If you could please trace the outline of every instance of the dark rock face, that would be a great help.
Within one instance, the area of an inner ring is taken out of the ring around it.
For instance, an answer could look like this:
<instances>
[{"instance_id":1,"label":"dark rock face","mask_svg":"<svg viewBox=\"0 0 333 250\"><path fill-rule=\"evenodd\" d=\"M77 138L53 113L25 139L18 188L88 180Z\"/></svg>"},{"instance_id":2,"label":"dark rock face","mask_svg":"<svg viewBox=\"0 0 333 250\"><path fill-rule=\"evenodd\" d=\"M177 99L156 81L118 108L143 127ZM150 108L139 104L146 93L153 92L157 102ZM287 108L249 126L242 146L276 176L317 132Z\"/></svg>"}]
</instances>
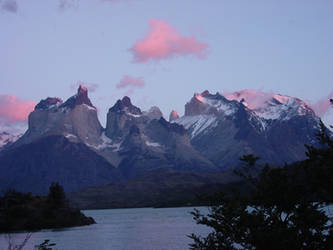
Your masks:
<instances>
[{"instance_id":1,"label":"dark rock face","mask_svg":"<svg viewBox=\"0 0 333 250\"><path fill-rule=\"evenodd\" d=\"M185 116L188 116L197 115L201 114L205 112L209 106L204 103L200 101L201 97L201 95L199 94L195 94L193 98L192 98L190 102L186 103L185 108Z\"/></svg>"},{"instance_id":2,"label":"dark rock face","mask_svg":"<svg viewBox=\"0 0 333 250\"><path fill-rule=\"evenodd\" d=\"M122 100L118 100L114 106L110 108L109 112L127 112L136 115L141 115L142 113L140 109L141 108L135 107L137 106L132 105L131 101L129 97L125 96Z\"/></svg>"},{"instance_id":3,"label":"dark rock face","mask_svg":"<svg viewBox=\"0 0 333 250\"><path fill-rule=\"evenodd\" d=\"M42 194L47 194L51 182L59 182L64 188L66 192L68 192L86 187L111 183L120 180L120 176L117 170L103 158L82 143L73 143L62 136L48 136L29 144L18 147L7 151L0 159L0 188L3 190L10 188L20 191Z\"/></svg>"},{"instance_id":4,"label":"dark rock face","mask_svg":"<svg viewBox=\"0 0 333 250\"><path fill-rule=\"evenodd\" d=\"M55 105L58 105L63 103L63 102L60 98L54 97L49 97L45 99L40 101L37 105L36 104L35 110L39 109L42 110L46 110Z\"/></svg>"},{"instance_id":5,"label":"dark rock face","mask_svg":"<svg viewBox=\"0 0 333 250\"><path fill-rule=\"evenodd\" d=\"M77 94L68 99L66 102L61 105L61 107L67 107L71 109L75 108L78 105L85 104L91 107L94 107L88 97L88 89L80 85L78 89Z\"/></svg>"},{"instance_id":6,"label":"dark rock face","mask_svg":"<svg viewBox=\"0 0 333 250\"><path fill-rule=\"evenodd\" d=\"M210 161L206 159L197 151L191 145L190 140L183 126L167 122L163 117L158 120L154 119L142 126L142 131L136 126L132 126L131 131L124 140L121 147L120 154L124 157L118 168L127 178L136 176L137 174L161 168L166 168L181 171L208 172L213 172L218 170Z\"/></svg>"},{"instance_id":7,"label":"dark rock face","mask_svg":"<svg viewBox=\"0 0 333 250\"><path fill-rule=\"evenodd\" d=\"M145 122L149 119L147 117L143 117L140 109L132 104L129 97L125 96L122 100L118 100L114 106L109 109L107 116L106 135L113 140L119 141L125 136L129 133L130 129L133 125L137 125Z\"/></svg>"}]
</instances>

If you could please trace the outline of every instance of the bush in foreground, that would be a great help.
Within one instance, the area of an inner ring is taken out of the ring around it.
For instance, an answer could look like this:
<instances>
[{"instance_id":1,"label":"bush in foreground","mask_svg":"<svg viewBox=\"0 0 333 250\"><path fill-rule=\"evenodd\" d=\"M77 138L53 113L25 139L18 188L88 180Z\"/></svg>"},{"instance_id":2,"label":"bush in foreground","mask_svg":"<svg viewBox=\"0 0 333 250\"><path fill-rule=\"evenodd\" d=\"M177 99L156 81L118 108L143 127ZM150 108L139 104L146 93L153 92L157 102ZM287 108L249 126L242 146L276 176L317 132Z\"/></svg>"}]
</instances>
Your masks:
<instances>
[{"instance_id":1,"label":"bush in foreground","mask_svg":"<svg viewBox=\"0 0 333 250\"><path fill-rule=\"evenodd\" d=\"M226 196L222 194L215 195L213 199L214 205L210 207L209 215L202 215L198 210L194 210L192 214L196 222L212 228L212 232L205 237L201 237L193 234L189 237L194 241L190 245L190 249L256 249L260 250L317 249L333 249L333 229L332 216L325 213L324 208L332 204L333 176L333 142L327 134L323 123L318 137L321 147L307 146L307 160L279 168L270 169L267 164L261 171L257 177L243 175L251 190L246 196L235 192L233 196ZM247 162L249 168L253 167L257 159L249 155L241 159Z\"/></svg>"}]
</instances>

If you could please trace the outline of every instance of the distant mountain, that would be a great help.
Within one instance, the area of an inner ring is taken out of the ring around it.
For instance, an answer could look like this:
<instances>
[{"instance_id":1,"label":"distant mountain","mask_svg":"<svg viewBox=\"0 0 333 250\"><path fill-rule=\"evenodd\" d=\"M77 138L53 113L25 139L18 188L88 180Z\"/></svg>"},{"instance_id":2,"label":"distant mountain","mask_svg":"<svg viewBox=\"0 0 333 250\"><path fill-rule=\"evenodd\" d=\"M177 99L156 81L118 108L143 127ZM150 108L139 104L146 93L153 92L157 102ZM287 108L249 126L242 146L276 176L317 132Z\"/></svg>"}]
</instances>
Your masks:
<instances>
[{"instance_id":1,"label":"distant mountain","mask_svg":"<svg viewBox=\"0 0 333 250\"><path fill-rule=\"evenodd\" d=\"M305 144L316 144L316 134L320 120L306 103L296 98L274 94L260 94L246 90L225 95L212 94L207 91L195 95L185 106L185 115L180 118L175 110L170 113L170 122L166 121L158 107L152 107L149 111L144 111L132 104L130 98L125 96L108 110L106 128L102 127L98 119L96 110L89 98L87 88L80 86L77 93L64 102L60 98L49 97L39 102L29 116L29 126L25 134L18 139L6 134L0 134L2 145L6 145L0 153L0 189L13 188L26 192L45 193L52 181L58 181L68 192L92 186L98 186L128 180L142 174L167 170L179 172L207 174L226 171L230 172L239 165L239 157L245 154L254 154L261 157L262 162L267 162L273 165L305 159Z\"/></svg>"},{"instance_id":2,"label":"distant mountain","mask_svg":"<svg viewBox=\"0 0 333 250\"><path fill-rule=\"evenodd\" d=\"M262 93L258 93L248 90L232 93L225 96L218 93L212 94L206 91L200 94L195 94L191 100L185 105L185 115L172 121L185 127L191 136L191 144L200 152L217 166L221 169L232 168L239 164L238 158L245 154L254 154L262 158L262 162L267 162L273 164L281 164L301 160L305 158L305 149L304 144L312 145L317 142L315 135L318 130L320 120L309 106L300 99L276 94Z\"/></svg>"}]
</instances>

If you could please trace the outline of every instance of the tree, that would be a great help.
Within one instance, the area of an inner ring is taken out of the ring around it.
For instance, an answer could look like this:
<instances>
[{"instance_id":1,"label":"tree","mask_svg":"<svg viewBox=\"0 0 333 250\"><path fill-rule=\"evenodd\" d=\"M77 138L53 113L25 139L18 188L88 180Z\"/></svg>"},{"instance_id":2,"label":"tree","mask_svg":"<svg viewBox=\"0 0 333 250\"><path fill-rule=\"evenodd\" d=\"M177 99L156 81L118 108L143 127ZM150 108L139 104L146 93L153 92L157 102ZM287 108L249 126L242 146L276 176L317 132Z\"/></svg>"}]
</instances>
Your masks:
<instances>
[{"instance_id":1,"label":"tree","mask_svg":"<svg viewBox=\"0 0 333 250\"><path fill-rule=\"evenodd\" d=\"M66 196L63 188L57 181L56 183L52 182L49 188L49 193L47 199L48 203L54 208L62 208L67 206Z\"/></svg>"},{"instance_id":2,"label":"tree","mask_svg":"<svg viewBox=\"0 0 333 250\"><path fill-rule=\"evenodd\" d=\"M333 146L333 142L328 135L323 124L317 136L321 145L320 149L312 146L307 146L307 157L305 161L272 169L267 164L256 177L242 175L251 187L251 192L245 196L235 192L233 196L218 195L213 198L216 205L210 207L209 214L204 215L195 209L192 214L197 223L210 227L214 230L205 237L197 236L193 234L189 236L194 241L190 245L191 249L277 249L332 249L333 243L333 236L332 215L328 216L322 208L332 203L332 190ZM249 168L254 166L257 159L253 155L241 157L241 160L247 162Z\"/></svg>"},{"instance_id":3,"label":"tree","mask_svg":"<svg viewBox=\"0 0 333 250\"><path fill-rule=\"evenodd\" d=\"M50 243L50 240L46 239L48 240L43 240L45 241L40 244L35 246L35 249L38 250L52 250L52 247L56 245L55 243Z\"/></svg>"}]
</instances>

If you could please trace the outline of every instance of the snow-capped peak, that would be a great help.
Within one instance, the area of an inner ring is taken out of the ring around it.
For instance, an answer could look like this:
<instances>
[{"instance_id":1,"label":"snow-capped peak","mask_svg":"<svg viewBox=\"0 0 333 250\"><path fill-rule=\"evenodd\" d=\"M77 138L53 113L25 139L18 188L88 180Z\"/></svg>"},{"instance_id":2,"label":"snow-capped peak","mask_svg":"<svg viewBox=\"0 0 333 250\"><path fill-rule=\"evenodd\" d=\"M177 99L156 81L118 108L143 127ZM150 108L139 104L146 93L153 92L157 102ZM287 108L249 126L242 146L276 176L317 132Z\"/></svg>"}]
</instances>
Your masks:
<instances>
[{"instance_id":1,"label":"snow-capped peak","mask_svg":"<svg viewBox=\"0 0 333 250\"><path fill-rule=\"evenodd\" d=\"M189 116L198 115L218 115L222 114L228 116L234 114L240 105L242 105L259 117L268 120L282 119L285 120L297 115L304 115L309 113L314 114L311 108L303 101L297 98L279 94L275 94L270 92L264 92L260 90L255 90L245 89L245 90L229 93L219 94L221 93L211 94L207 91L200 93L195 93L191 101L186 104L185 109L185 115Z\"/></svg>"},{"instance_id":2,"label":"snow-capped peak","mask_svg":"<svg viewBox=\"0 0 333 250\"><path fill-rule=\"evenodd\" d=\"M235 100L241 103L249 109L253 111L256 115L262 118L269 120L281 119L285 120L290 118L296 115L304 115L310 112L313 113L312 109L304 102L300 99L284 95L277 94L266 92L259 90L252 90L246 89L238 92L223 94L229 100Z\"/></svg>"},{"instance_id":3,"label":"snow-capped peak","mask_svg":"<svg viewBox=\"0 0 333 250\"><path fill-rule=\"evenodd\" d=\"M259 90L255 90L245 89L245 90L229 93L225 93L221 94L217 92L216 94L211 94L207 91L194 94L193 98L185 105L185 114L183 117L175 119L172 121L183 125L185 128L190 130L193 137L213 127L217 126L219 120L232 117L241 109L245 109L248 114L249 118L254 125L261 130L267 130L273 120L289 120L296 116L311 115L312 117L316 117L312 109L303 101L297 98L284 95L276 94Z\"/></svg>"}]
</instances>

